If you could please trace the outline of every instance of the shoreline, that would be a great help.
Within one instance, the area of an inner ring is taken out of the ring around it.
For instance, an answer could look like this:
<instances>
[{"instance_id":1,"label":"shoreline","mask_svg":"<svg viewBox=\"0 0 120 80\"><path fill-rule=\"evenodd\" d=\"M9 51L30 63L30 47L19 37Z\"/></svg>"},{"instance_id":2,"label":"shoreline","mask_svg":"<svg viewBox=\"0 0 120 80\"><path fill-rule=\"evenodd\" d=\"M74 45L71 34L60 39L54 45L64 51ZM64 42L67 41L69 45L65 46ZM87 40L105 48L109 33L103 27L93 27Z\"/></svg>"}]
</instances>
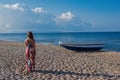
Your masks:
<instances>
[{"instance_id":1,"label":"shoreline","mask_svg":"<svg viewBox=\"0 0 120 80\"><path fill-rule=\"evenodd\" d=\"M96 80L98 79L103 80L108 79L115 80L120 79L120 52L77 52L69 50L66 49L60 46L48 45L38 44L37 42L36 47L36 67L35 71L29 74L24 76L23 74L23 70L25 65L25 56L24 54L25 50L24 43L22 42L16 42L0 41L0 79L3 80L3 79L8 80L13 80L17 79L24 80L22 79L34 80L32 79L39 80L45 79L48 80L84 80L88 79L89 80Z\"/></svg>"}]
</instances>

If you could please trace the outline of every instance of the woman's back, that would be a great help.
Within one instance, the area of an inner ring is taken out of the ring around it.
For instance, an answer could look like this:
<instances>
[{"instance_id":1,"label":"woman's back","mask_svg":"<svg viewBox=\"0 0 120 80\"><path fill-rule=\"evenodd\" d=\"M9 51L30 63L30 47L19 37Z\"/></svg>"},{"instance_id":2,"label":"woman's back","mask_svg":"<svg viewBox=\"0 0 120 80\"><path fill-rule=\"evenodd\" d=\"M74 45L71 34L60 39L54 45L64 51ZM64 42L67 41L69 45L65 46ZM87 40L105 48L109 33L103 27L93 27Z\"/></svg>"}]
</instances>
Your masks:
<instances>
[{"instance_id":1,"label":"woman's back","mask_svg":"<svg viewBox=\"0 0 120 80\"><path fill-rule=\"evenodd\" d=\"M34 48L35 50L35 41L31 39L30 40L29 38L25 40L25 43L26 47L30 46Z\"/></svg>"}]
</instances>

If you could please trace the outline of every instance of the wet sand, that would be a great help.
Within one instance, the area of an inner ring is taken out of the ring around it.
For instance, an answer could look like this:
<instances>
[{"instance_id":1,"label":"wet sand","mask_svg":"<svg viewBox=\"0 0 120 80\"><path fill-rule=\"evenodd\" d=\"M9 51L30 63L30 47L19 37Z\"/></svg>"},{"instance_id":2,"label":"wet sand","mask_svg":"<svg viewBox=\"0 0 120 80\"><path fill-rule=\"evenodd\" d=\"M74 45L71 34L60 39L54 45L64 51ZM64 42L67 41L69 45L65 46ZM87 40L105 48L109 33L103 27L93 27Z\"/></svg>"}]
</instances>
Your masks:
<instances>
[{"instance_id":1,"label":"wet sand","mask_svg":"<svg viewBox=\"0 0 120 80\"><path fill-rule=\"evenodd\" d=\"M25 57L24 52L25 54L25 48L23 42L10 42L0 41L0 80L120 80L120 52L77 52L69 50L68 50L59 46L45 45L41 44L37 44L36 57L36 66L35 71L32 72L26 75L23 75L23 71L25 67Z\"/></svg>"}]
</instances>

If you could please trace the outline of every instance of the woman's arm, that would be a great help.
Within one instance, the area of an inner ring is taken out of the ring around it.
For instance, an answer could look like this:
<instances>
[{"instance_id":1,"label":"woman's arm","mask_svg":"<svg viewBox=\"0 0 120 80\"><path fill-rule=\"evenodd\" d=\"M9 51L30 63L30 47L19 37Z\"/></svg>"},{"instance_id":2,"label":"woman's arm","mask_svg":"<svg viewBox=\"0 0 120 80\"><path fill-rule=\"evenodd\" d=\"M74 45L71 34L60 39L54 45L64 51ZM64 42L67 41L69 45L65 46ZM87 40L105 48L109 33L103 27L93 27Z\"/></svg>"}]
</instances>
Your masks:
<instances>
[{"instance_id":1,"label":"woman's arm","mask_svg":"<svg viewBox=\"0 0 120 80\"><path fill-rule=\"evenodd\" d=\"M25 47L27 47L28 43L28 42L27 38L24 42Z\"/></svg>"}]
</instances>

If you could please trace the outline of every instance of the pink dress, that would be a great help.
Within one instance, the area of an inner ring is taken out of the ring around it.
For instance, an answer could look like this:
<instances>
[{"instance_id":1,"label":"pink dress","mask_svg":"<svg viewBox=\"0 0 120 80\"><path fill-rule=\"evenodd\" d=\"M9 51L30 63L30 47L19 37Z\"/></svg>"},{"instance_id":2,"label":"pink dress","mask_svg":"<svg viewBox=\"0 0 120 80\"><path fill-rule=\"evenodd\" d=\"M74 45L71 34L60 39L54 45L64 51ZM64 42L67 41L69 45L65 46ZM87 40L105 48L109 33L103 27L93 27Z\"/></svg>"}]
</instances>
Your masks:
<instances>
[{"instance_id":1,"label":"pink dress","mask_svg":"<svg viewBox=\"0 0 120 80\"><path fill-rule=\"evenodd\" d=\"M36 54L35 50L32 45L29 44L26 48L26 67L29 73L30 71L31 73L31 69L32 71L35 67L35 63L32 62L35 62L35 54Z\"/></svg>"}]
</instances>

